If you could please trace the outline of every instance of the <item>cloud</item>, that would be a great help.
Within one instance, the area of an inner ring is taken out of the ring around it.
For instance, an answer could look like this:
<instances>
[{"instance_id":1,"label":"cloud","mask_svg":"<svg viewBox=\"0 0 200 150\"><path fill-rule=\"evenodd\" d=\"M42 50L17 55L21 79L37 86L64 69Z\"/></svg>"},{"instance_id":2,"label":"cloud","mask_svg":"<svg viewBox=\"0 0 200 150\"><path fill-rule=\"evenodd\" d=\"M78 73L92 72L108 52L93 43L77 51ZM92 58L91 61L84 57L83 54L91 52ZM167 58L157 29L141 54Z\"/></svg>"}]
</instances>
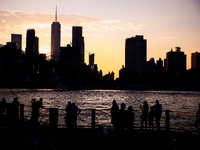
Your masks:
<instances>
[{"instance_id":1,"label":"cloud","mask_svg":"<svg viewBox=\"0 0 200 150\"><path fill-rule=\"evenodd\" d=\"M28 13L18 12L14 11L0 10L0 43L3 44L10 41L11 37L11 34L22 34L22 46L24 50L26 46L26 31L31 28L35 29L36 35L39 39L40 44L40 52L50 52L51 29L51 25L55 18L54 14L32 13ZM83 26L83 34L88 40L88 38L92 39L96 38L105 39L110 36L115 36L120 31L128 33L139 31L147 27L147 25L143 24L135 24L128 22L123 22L117 19L100 19L94 18L78 15L71 15L61 14L57 17L61 25L61 45L65 45L71 41L72 31L72 26Z\"/></svg>"},{"instance_id":2,"label":"cloud","mask_svg":"<svg viewBox=\"0 0 200 150\"><path fill-rule=\"evenodd\" d=\"M0 31L2 35L2 36L6 36L11 33L19 32L23 32L24 33L29 28L41 29L50 28L51 24L54 20L54 15L49 14L35 13L26 13L11 11L4 10L0 10ZM146 25L141 24L135 25L131 23L123 22L117 19L111 20L101 20L99 19L82 16L76 15L68 15L62 14L58 16L58 20L61 24L61 27L62 31L71 31L71 27L74 26L83 26L85 32L86 31L114 31L119 30L126 31L130 30L137 31L142 29L146 27ZM47 34L49 33L45 33L45 35Z\"/></svg>"}]
</instances>

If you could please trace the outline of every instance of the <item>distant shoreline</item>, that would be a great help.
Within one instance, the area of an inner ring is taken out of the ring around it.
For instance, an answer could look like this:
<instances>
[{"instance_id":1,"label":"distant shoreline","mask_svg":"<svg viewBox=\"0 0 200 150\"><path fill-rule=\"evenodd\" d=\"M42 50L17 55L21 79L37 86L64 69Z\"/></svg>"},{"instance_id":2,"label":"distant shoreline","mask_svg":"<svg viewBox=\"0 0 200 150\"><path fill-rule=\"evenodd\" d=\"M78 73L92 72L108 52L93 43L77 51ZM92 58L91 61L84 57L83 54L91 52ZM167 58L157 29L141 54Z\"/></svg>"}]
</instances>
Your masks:
<instances>
[{"instance_id":1,"label":"distant shoreline","mask_svg":"<svg viewBox=\"0 0 200 150\"><path fill-rule=\"evenodd\" d=\"M97 85L84 85L62 86L61 89L63 86L63 90L62 89L58 91L77 90L93 90L97 89L108 90L152 90L165 91L163 90L172 91L200 91L200 86L195 86L177 85L178 86L174 85L130 85L126 84L122 85L115 84L107 85L101 85L95 84ZM55 87L53 86L26 86L22 87L16 86L11 86L7 87L0 87L0 89L50 89L54 90Z\"/></svg>"}]
</instances>

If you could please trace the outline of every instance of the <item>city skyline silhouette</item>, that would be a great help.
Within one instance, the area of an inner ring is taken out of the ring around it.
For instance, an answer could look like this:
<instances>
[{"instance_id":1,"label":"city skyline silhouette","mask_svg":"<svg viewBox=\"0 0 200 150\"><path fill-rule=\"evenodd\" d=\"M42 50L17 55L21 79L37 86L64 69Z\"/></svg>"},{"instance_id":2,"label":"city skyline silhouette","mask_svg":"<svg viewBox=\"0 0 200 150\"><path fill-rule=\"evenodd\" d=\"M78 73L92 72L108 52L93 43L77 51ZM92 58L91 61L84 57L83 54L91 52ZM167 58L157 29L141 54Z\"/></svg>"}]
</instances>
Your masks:
<instances>
[{"instance_id":1,"label":"city skyline silhouette","mask_svg":"<svg viewBox=\"0 0 200 150\"><path fill-rule=\"evenodd\" d=\"M0 43L5 44L10 40L10 34L22 34L22 49L25 50L26 40L26 30L29 28L34 28L40 40L40 53L50 53L50 32L51 24L55 19L55 6L58 5L58 19L62 26L61 33L61 46L65 46L72 41L71 35L72 31L72 26L83 26L83 35L85 38L85 62L89 64L89 53L95 53L95 60L100 70L103 70L103 74L114 71L116 79L118 76L118 71L122 65L125 65L125 52L124 54L125 39L137 35L144 35L147 40L147 60L151 59L153 56L156 61L160 58L164 59L166 57L166 53L172 48L180 46L187 56L187 69L191 69L191 53L199 51L199 36L196 31L199 29L198 13L199 3L195 1L189 2L184 1L168 2L163 2L159 1L149 2L144 0L140 2L118 1L113 5L109 2L101 1L98 5L91 2L90 3L94 8L99 7L99 9L86 10L88 1L84 3L80 2L78 4L83 4L81 8L73 2L70 2L72 8L62 9L65 3L61 2L57 4L49 2L48 8L44 7L44 2L38 2L41 7L34 7L36 2L31 3L33 7L29 7L26 2L22 2L18 3L18 8L8 5L8 2L3 2L0 8L2 25L0 27L2 35L0 38ZM120 7L123 11L117 12ZM129 9L131 5L135 9ZM109 6L112 13L109 13ZM81 9L75 9L75 6ZM100 10L105 7L104 11ZM19 18L20 21L16 22Z\"/></svg>"}]
</instances>

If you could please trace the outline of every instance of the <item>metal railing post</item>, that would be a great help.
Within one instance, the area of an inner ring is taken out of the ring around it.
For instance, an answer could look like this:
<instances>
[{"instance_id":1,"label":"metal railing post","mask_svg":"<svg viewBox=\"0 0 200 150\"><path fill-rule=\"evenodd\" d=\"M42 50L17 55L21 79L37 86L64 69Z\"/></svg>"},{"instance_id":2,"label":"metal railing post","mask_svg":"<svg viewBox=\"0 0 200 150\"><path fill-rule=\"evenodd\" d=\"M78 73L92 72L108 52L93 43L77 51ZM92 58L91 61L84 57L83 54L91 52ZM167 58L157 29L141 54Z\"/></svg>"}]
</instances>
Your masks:
<instances>
[{"instance_id":1,"label":"metal railing post","mask_svg":"<svg viewBox=\"0 0 200 150\"><path fill-rule=\"evenodd\" d=\"M165 120L166 118L165 122L165 126L166 130L169 130L170 122L170 110L166 110L165 114L166 112L166 117Z\"/></svg>"},{"instance_id":2,"label":"metal railing post","mask_svg":"<svg viewBox=\"0 0 200 150\"><path fill-rule=\"evenodd\" d=\"M93 109L92 110L92 129L95 129L95 111L97 110Z\"/></svg>"}]
</instances>

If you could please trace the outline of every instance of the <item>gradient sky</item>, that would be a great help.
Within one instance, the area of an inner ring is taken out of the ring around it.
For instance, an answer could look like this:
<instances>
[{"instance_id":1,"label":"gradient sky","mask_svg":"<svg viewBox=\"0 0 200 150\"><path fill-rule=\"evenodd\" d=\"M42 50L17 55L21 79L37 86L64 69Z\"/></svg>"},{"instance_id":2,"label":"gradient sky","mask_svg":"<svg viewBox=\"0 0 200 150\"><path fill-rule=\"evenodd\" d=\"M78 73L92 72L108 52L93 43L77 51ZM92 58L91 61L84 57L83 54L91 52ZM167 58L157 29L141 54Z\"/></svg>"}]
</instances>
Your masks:
<instances>
[{"instance_id":1,"label":"gradient sky","mask_svg":"<svg viewBox=\"0 0 200 150\"><path fill-rule=\"evenodd\" d=\"M61 46L65 46L72 41L72 26L83 25L83 35L85 38L85 60L88 64L88 52L95 53L95 63L98 64L98 69L103 70L103 74L107 74L110 70L115 72L115 77L118 77L119 70L125 63L125 39L137 35L144 35L144 38L147 39L147 61L153 56L155 60L166 58L166 53L178 46L184 51L187 56L187 69L191 69L191 53L198 51L200 53L200 0L108 0L102 0L98 1L90 0L74 0L72 1L64 0L1 0L0 11L0 43L4 44L11 39L11 34L14 33L23 35L22 45L24 50L26 45L26 30L29 28L34 28L40 41L40 53L50 53L50 44L51 24L54 20L55 8L56 4L58 8L58 20L61 24Z\"/></svg>"}]
</instances>

